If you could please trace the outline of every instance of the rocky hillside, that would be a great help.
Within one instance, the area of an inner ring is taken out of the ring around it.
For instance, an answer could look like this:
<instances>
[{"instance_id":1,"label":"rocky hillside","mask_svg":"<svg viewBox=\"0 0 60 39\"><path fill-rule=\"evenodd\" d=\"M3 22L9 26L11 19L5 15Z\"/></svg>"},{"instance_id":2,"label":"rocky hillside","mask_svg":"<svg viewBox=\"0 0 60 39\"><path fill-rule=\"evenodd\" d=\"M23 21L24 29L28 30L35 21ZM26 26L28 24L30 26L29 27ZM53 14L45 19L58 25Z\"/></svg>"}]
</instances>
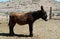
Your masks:
<instances>
[{"instance_id":1,"label":"rocky hillside","mask_svg":"<svg viewBox=\"0 0 60 39\"><path fill-rule=\"evenodd\" d=\"M60 2L56 2L56 10L60 10Z\"/></svg>"},{"instance_id":2,"label":"rocky hillside","mask_svg":"<svg viewBox=\"0 0 60 39\"><path fill-rule=\"evenodd\" d=\"M56 4L55 0L11 0L8 2L1 2L0 5L0 12L4 12L2 11L6 12L11 11L23 12L27 12L31 11L40 10L40 6L43 5L46 11L49 11L50 7L52 7L54 11L56 8Z\"/></svg>"}]
</instances>

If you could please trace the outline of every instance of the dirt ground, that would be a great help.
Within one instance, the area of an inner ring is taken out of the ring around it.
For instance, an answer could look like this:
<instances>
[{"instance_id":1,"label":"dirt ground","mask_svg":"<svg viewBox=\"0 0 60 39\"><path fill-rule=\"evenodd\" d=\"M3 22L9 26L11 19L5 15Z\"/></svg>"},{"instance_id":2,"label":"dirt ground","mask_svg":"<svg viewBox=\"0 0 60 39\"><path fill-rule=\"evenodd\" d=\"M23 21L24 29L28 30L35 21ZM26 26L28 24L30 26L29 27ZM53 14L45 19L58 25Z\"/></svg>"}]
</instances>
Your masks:
<instances>
[{"instance_id":1,"label":"dirt ground","mask_svg":"<svg viewBox=\"0 0 60 39\"><path fill-rule=\"evenodd\" d=\"M60 39L60 20L57 19L53 20L55 19L49 20L47 22L39 19L40 20L35 21L34 25L33 26L33 37L27 37L26 38L26 34L28 36L29 34L29 29L28 25L20 25L16 24L14 28L15 35L16 34L18 35L15 36L11 36L7 35L9 34L9 29L8 24L3 22L3 23L0 24L0 39Z\"/></svg>"}]
</instances>

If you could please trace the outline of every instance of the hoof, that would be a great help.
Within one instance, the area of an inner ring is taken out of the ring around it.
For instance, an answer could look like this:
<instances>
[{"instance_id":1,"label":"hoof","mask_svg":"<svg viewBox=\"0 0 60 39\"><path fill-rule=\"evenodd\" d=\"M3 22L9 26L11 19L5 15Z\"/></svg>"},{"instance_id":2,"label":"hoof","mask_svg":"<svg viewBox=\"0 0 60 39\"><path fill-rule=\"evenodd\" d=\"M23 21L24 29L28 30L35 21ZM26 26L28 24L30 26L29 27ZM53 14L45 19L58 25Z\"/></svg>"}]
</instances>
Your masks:
<instances>
[{"instance_id":1,"label":"hoof","mask_svg":"<svg viewBox=\"0 0 60 39\"><path fill-rule=\"evenodd\" d=\"M33 37L33 34L30 34L32 35L28 35L31 37Z\"/></svg>"},{"instance_id":2,"label":"hoof","mask_svg":"<svg viewBox=\"0 0 60 39\"><path fill-rule=\"evenodd\" d=\"M14 36L16 34L12 33L9 33L10 36Z\"/></svg>"}]
</instances>

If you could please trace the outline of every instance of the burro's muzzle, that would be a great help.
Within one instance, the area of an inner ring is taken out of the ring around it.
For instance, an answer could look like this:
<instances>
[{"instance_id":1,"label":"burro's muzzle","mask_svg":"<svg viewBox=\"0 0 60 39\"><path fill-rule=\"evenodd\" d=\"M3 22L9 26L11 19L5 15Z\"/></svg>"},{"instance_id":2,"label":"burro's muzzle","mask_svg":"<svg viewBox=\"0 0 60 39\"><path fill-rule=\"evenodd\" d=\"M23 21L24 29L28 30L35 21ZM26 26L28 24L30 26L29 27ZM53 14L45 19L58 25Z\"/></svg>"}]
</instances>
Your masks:
<instances>
[{"instance_id":1,"label":"burro's muzzle","mask_svg":"<svg viewBox=\"0 0 60 39\"><path fill-rule=\"evenodd\" d=\"M45 21L48 21L48 19L45 19Z\"/></svg>"}]
</instances>

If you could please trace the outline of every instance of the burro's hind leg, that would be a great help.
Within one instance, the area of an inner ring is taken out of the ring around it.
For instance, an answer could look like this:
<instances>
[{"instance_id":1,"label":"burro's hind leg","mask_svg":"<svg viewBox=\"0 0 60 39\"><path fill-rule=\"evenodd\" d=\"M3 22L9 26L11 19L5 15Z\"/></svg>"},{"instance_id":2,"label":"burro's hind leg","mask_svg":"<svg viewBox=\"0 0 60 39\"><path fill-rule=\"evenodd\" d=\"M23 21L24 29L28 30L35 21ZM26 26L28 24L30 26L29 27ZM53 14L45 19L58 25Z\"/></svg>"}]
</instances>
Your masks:
<instances>
[{"instance_id":1,"label":"burro's hind leg","mask_svg":"<svg viewBox=\"0 0 60 39\"><path fill-rule=\"evenodd\" d=\"M14 30L13 30L16 23L17 22L13 22L12 20L9 20L9 25L8 23L9 27L9 33L10 35L14 35Z\"/></svg>"}]
</instances>

